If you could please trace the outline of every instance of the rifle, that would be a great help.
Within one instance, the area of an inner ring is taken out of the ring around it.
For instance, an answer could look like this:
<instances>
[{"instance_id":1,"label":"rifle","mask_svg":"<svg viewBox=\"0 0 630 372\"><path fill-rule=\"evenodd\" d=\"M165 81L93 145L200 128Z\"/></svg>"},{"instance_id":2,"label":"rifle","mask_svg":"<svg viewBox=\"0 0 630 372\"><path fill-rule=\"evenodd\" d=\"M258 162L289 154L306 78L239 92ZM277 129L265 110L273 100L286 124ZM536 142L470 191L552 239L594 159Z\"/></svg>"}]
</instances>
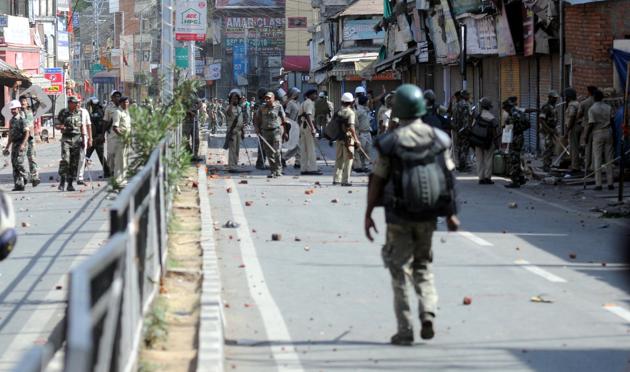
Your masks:
<instances>
[{"instance_id":1,"label":"rifle","mask_svg":"<svg viewBox=\"0 0 630 372\"><path fill-rule=\"evenodd\" d=\"M232 134L238 121L238 119L241 114L241 110L239 109L235 117L233 122L226 135L224 144L223 145L223 149L227 150L229 147L229 141Z\"/></svg>"}]
</instances>

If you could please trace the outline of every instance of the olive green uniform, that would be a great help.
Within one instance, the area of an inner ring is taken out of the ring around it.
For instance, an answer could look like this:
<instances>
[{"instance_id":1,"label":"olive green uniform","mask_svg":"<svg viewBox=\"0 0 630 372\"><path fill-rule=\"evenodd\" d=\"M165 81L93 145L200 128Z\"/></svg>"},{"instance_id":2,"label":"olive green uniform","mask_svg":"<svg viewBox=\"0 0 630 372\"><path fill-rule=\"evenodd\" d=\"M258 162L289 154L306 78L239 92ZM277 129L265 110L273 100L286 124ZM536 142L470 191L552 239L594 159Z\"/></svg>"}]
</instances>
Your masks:
<instances>
[{"instance_id":1,"label":"olive green uniform","mask_svg":"<svg viewBox=\"0 0 630 372\"><path fill-rule=\"evenodd\" d=\"M261 145L266 156L269 162L271 176L277 177L282 175L281 152L281 144L282 138L281 125L285 116L284 110L279 102L274 101L273 106L270 108L264 103L259 110L260 120L260 127L261 135L272 147L274 151L266 144L262 143Z\"/></svg>"},{"instance_id":2,"label":"olive green uniform","mask_svg":"<svg viewBox=\"0 0 630 372\"><path fill-rule=\"evenodd\" d=\"M193 158L197 158L198 157L200 141L199 135L198 124L196 116L196 113L192 111L188 111L185 117L182 128L182 132L187 150L192 154Z\"/></svg>"},{"instance_id":3,"label":"olive green uniform","mask_svg":"<svg viewBox=\"0 0 630 372\"><path fill-rule=\"evenodd\" d=\"M456 158L458 159L457 168L461 171L465 171L468 167L468 155L470 147L469 136L469 130L471 119L471 106L470 102L462 98L455 106L454 121L453 140L456 153Z\"/></svg>"},{"instance_id":4,"label":"olive green uniform","mask_svg":"<svg viewBox=\"0 0 630 372\"><path fill-rule=\"evenodd\" d=\"M61 160L59 164L59 176L70 183L77 177L78 166L80 158L80 152L83 145L81 134L82 120L82 114L79 108L75 112L66 111L59 114L59 121L64 127L61 139Z\"/></svg>"},{"instance_id":5,"label":"olive green uniform","mask_svg":"<svg viewBox=\"0 0 630 372\"><path fill-rule=\"evenodd\" d=\"M412 320L407 291L407 278L411 282L418 298L418 305L421 321L436 314L438 297L434 282L434 275L432 271L433 254L431 245L433 233L436 229L436 218L430 217L425 220L415 221L408 220L397 215L394 209L387 207L385 212L387 225L386 242L382 249L382 257L385 265L390 271L394 296L394 309L397 321L399 334L410 334L412 330ZM400 136L400 141L413 147L422 146L430 146L435 139L436 133L429 125L423 123L421 119L417 119L410 123L397 129ZM373 175L383 179L387 182L392 175L391 157L380 154L374 164ZM450 170L455 168L453 161L447 151L446 156L446 167Z\"/></svg>"},{"instance_id":6,"label":"olive green uniform","mask_svg":"<svg viewBox=\"0 0 630 372\"><path fill-rule=\"evenodd\" d=\"M24 136L29 127L22 117L19 114L10 120L10 127L9 134L11 138L11 159L13 171L14 184L15 188L23 188L27 182L27 173L24 165L25 149L19 149L24 140Z\"/></svg>"},{"instance_id":7,"label":"olive green uniform","mask_svg":"<svg viewBox=\"0 0 630 372\"><path fill-rule=\"evenodd\" d=\"M36 160L36 151L34 137L34 117L33 112L29 108L20 112L29 130L29 136L27 145L26 156L28 160L30 177L32 182L39 180L38 167Z\"/></svg>"},{"instance_id":8,"label":"olive green uniform","mask_svg":"<svg viewBox=\"0 0 630 372\"><path fill-rule=\"evenodd\" d=\"M229 105L226 111L226 119L229 126L227 131L231 131L228 141L228 167L233 168L238 166L239 155L241 140L243 134L244 120L243 109L239 106Z\"/></svg>"},{"instance_id":9,"label":"olive green uniform","mask_svg":"<svg viewBox=\"0 0 630 372\"><path fill-rule=\"evenodd\" d=\"M602 170L600 169L604 163L608 164L603 168L606 170L607 184L610 188L613 184L613 168L611 163L613 158L613 138L611 124L612 110L611 106L603 102L595 102L588 111L588 121L589 125L592 129L592 147L593 169L595 173L595 180L596 186L602 186Z\"/></svg>"},{"instance_id":10,"label":"olive green uniform","mask_svg":"<svg viewBox=\"0 0 630 372\"><path fill-rule=\"evenodd\" d=\"M506 127L512 129L512 141L509 145L509 150L508 159L509 163L508 170L508 175L514 185L515 184L520 185L525 184L526 180L523 174L523 170L521 157L524 146L524 132L530 128L530 124L521 112L516 108L512 108L510 113L507 119L507 123Z\"/></svg>"},{"instance_id":11,"label":"olive green uniform","mask_svg":"<svg viewBox=\"0 0 630 372\"><path fill-rule=\"evenodd\" d=\"M545 144L543 154L543 170L549 170L552 164L554 152L556 135L556 129L558 122L557 113L554 106L549 102L542 106L540 115L539 116L541 124L540 128L545 140Z\"/></svg>"},{"instance_id":12,"label":"olive green uniform","mask_svg":"<svg viewBox=\"0 0 630 372\"><path fill-rule=\"evenodd\" d=\"M343 107L338 111L337 115L345 121L345 128L341 128L345 135L336 141L336 152L335 171L333 181L333 183L349 183L349 177L352 169L352 165L354 157L354 139L351 130L355 128L356 120L356 114L352 108L348 107Z\"/></svg>"}]
</instances>

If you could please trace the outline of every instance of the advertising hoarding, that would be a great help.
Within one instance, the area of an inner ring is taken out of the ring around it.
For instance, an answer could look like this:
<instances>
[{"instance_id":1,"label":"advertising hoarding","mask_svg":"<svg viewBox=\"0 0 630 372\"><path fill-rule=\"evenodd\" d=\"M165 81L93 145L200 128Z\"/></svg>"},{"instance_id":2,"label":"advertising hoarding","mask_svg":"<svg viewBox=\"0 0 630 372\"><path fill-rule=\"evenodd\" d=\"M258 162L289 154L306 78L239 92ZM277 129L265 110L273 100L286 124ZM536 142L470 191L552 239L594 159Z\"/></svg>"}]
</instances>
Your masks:
<instances>
[{"instance_id":1,"label":"advertising hoarding","mask_svg":"<svg viewBox=\"0 0 630 372\"><path fill-rule=\"evenodd\" d=\"M285 0L216 0L215 4L217 9L227 9L250 8L281 8L285 6Z\"/></svg>"},{"instance_id":2,"label":"advertising hoarding","mask_svg":"<svg viewBox=\"0 0 630 372\"><path fill-rule=\"evenodd\" d=\"M207 30L207 0L178 0L176 4L176 12L175 35L176 40L181 41L205 41Z\"/></svg>"}]
</instances>

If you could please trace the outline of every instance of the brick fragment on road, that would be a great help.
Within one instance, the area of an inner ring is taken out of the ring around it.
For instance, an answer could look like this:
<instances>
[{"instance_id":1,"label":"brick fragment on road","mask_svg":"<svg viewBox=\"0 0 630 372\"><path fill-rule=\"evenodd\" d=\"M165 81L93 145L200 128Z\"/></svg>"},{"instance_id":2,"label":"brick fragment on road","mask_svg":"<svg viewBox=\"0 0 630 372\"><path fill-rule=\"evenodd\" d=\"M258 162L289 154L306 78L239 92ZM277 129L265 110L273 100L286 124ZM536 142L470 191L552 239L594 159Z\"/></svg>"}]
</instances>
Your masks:
<instances>
[{"instance_id":1,"label":"brick fragment on road","mask_svg":"<svg viewBox=\"0 0 630 372\"><path fill-rule=\"evenodd\" d=\"M274 241L280 241L282 239L282 235L278 233L273 233L271 237L271 240Z\"/></svg>"},{"instance_id":2,"label":"brick fragment on road","mask_svg":"<svg viewBox=\"0 0 630 372\"><path fill-rule=\"evenodd\" d=\"M463 304L466 305L471 305L472 301L472 298L468 296L465 296L463 299Z\"/></svg>"}]
</instances>

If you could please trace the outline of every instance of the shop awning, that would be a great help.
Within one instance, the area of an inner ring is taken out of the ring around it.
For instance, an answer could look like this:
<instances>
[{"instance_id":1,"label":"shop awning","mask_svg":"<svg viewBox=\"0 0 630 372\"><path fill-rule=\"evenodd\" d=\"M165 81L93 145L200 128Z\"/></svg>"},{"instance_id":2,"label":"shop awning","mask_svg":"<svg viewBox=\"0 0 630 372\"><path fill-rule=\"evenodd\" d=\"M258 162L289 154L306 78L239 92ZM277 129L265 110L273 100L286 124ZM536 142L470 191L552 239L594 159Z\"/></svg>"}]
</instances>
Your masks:
<instances>
[{"instance_id":1,"label":"shop awning","mask_svg":"<svg viewBox=\"0 0 630 372\"><path fill-rule=\"evenodd\" d=\"M294 56L286 55L283 60L283 67L285 71L300 72L310 72L310 56Z\"/></svg>"},{"instance_id":2,"label":"shop awning","mask_svg":"<svg viewBox=\"0 0 630 372\"><path fill-rule=\"evenodd\" d=\"M120 77L117 73L110 71L102 71L95 74L94 75L91 80L95 84L115 84L117 79Z\"/></svg>"},{"instance_id":3,"label":"shop awning","mask_svg":"<svg viewBox=\"0 0 630 372\"><path fill-rule=\"evenodd\" d=\"M4 61L0 59L0 85L3 85L11 87L18 81L21 82L21 88L29 88L32 84L29 77L21 72L20 70L10 65Z\"/></svg>"},{"instance_id":4,"label":"shop awning","mask_svg":"<svg viewBox=\"0 0 630 372\"><path fill-rule=\"evenodd\" d=\"M376 63L374 67L375 72L378 73L391 69L394 64L398 64L404 58L416 52L416 47L415 47L406 50L406 51L394 55Z\"/></svg>"},{"instance_id":5,"label":"shop awning","mask_svg":"<svg viewBox=\"0 0 630 372\"><path fill-rule=\"evenodd\" d=\"M378 57L378 51L374 52L346 52L348 53L341 52L334 56L331 60L331 62L347 63L351 62L368 61L375 61Z\"/></svg>"}]
</instances>

